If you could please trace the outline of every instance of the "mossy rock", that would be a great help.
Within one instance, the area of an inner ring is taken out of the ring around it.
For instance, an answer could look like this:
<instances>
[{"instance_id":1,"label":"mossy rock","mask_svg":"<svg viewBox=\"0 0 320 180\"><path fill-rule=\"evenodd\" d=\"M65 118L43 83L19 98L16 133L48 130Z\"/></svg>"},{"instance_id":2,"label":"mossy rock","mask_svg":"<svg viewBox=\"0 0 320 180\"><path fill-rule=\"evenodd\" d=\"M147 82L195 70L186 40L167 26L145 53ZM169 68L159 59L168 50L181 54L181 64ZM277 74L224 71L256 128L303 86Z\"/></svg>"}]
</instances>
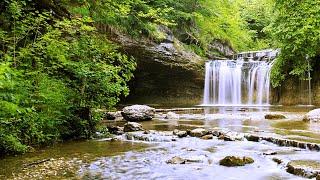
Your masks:
<instances>
[{"instance_id":1,"label":"mossy rock","mask_svg":"<svg viewBox=\"0 0 320 180\"><path fill-rule=\"evenodd\" d=\"M232 156L228 156L226 157L221 160L220 160L219 164L223 166L231 167L238 166L243 166L247 164L251 164L255 162L254 161L252 158L248 157L240 157Z\"/></svg>"},{"instance_id":2,"label":"mossy rock","mask_svg":"<svg viewBox=\"0 0 320 180\"><path fill-rule=\"evenodd\" d=\"M309 178L313 178L317 177L320 173L320 163L319 161L309 160L293 160L295 161L290 161L287 165L287 172L291 173L292 174Z\"/></svg>"},{"instance_id":3,"label":"mossy rock","mask_svg":"<svg viewBox=\"0 0 320 180\"><path fill-rule=\"evenodd\" d=\"M271 119L269 120L280 119L286 119L286 116L285 116L281 114L266 114L265 117L265 119Z\"/></svg>"}]
</instances>

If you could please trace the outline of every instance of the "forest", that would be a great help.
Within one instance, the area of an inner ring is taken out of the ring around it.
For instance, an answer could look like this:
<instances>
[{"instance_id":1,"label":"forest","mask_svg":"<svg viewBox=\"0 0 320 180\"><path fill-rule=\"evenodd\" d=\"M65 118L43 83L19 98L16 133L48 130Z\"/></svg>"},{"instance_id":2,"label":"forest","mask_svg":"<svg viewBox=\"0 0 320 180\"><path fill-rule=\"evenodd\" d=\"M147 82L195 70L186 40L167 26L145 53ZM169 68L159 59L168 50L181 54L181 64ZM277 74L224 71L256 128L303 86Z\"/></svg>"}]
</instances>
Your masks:
<instances>
[{"instance_id":1,"label":"forest","mask_svg":"<svg viewBox=\"0 0 320 180\"><path fill-rule=\"evenodd\" d=\"M125 52L118 43L112 41L112 30L138 41L143 38L156 43L162 42L165 37L160 27L169 28L177 39L182 42L185 49L193 52L206 59L210 53L214 53L217 57L223 56L217 52L211 52L209 47L212 42L218 41L229 47L235 52L257 50L270 48L279 49L281 52L272 69L271 80L273 87L280 87L285 79L290 77L305 78L306 72L317 65L320 54L320 0L306 0L302 1L292 0L102 0L2 0L0 4L0 147L0 155L22 153L58 142L74 139L89 139L98 131L106 134L106 129L98 125L102 115L99 109L113 109L121 99L125 98L130 93L128 82L133 78L133 74L137 66L135 58ZM107 27L107 31L100 27Z\"/></svg>"}]
</instances>

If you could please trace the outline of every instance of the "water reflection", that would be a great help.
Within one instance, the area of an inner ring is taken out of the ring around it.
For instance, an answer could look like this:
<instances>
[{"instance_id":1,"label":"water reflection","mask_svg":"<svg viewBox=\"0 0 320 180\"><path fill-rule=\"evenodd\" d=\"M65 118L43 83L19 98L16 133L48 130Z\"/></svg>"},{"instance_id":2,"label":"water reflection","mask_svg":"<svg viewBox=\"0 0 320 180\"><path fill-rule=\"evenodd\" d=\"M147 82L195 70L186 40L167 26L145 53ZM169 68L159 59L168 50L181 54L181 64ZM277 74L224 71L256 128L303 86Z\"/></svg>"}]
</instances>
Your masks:
<instances>
[{"instance_id":1,"label":"water reflection","mask_svg":"<svg viewBox=\"0 0 320 180\"><path fill-rule=\"evenodd\" d=\"M304 107L294 106L290 107L282 106L264 106L260 107L256 106L253 107L243 106L236 107L228 106L226 107L204 107L203 111L194 111L176 112L180 114L180 119L170 120L172 119L161 119L150 122L143 122L143 126L148 129L163 130L171 130L178 129L182 130L193 129L197 127L212 128L227 129L238 132L245 132L266 134L268 133L271 135L277 134L289 138L299 140L314 142L320 142L320 128L318 124L310 123L306 123L301 120L304 114L314 107ZM287 117L286 119L274 120L269 120L265 119L265 114L281 114Z\"/></svg>"}]
</instances>

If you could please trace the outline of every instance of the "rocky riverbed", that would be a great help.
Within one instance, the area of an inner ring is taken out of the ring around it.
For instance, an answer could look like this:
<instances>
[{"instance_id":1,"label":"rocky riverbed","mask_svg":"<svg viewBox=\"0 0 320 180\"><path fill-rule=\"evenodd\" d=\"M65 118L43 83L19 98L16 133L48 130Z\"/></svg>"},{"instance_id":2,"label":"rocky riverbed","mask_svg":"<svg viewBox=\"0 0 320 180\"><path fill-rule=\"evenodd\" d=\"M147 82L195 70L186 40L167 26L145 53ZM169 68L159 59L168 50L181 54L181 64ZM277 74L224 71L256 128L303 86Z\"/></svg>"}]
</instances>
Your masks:
<instances>
[{"instance_id":1,"label":"rocky riverbed","mask_svg":"<svg viewBox=\"0 0 320 180\"><path fill-rule=\"evenodd\" d=\"M151 121L134 122L126 122L117 114L115 120L105 120L105 124L114 132L113 138L99 139L82 142L73 142L56 145L37 152L15 157L10 157L0 160L0 179L42 179L46 178L65 179L290 179L319 178L320 148L319 150L320 133L318 123L301 121L308 109L275 107L261 109L235 108L189 109L173 111L163 109L159 111L155 110ZM266 114L280 114L286 117L265 119Z\"/></svg>"}]
</instances>

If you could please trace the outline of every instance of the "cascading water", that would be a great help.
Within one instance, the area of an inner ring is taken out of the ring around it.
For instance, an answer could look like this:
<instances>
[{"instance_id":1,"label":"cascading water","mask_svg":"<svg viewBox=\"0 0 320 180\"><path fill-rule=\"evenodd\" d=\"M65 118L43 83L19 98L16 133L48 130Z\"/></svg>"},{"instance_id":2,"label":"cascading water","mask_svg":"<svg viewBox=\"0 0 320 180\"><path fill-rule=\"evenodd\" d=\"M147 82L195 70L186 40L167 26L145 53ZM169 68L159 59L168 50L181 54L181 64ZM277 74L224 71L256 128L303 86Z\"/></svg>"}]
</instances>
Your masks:
<instances>
[{"instance_id":1,"label":"cascading water","mask_svg":"<svg viewBox=\"0 0 320 180\"><path fill-rule=\"evenodd\" d=\"M252 60L246 61L242 58L236 60L216 60L210 61L206 63L205 85L204 92L204 98L203 105L219 105L217 106L231 105L235 106L239 105L256 105L260 106L265 105L269 105L270 85L270 73L272 65L272 61L254 61Z\"/></svg>"}]
</instances>

